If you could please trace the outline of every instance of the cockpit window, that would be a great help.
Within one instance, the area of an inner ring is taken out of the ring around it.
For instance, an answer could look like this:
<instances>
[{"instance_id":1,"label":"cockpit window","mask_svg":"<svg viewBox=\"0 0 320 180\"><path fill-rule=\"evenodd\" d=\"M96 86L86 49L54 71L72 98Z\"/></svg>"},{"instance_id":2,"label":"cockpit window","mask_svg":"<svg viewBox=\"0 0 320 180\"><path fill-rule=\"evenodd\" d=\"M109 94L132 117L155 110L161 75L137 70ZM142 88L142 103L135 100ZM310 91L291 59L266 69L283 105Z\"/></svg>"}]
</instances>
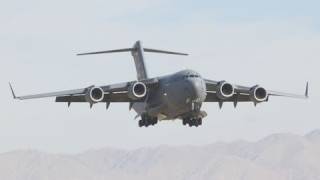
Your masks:
<instances>
[{"instance_id":1,"label":"cockpit window","mask_svg":"<svg viewBox=\"0 0 320 180\"><path fill-rule=\"evenodd\" d=\"M198 75L193 74L189 75L185 75L184 78L199 78L201 76Z\"/></svg>"}]
</instances>

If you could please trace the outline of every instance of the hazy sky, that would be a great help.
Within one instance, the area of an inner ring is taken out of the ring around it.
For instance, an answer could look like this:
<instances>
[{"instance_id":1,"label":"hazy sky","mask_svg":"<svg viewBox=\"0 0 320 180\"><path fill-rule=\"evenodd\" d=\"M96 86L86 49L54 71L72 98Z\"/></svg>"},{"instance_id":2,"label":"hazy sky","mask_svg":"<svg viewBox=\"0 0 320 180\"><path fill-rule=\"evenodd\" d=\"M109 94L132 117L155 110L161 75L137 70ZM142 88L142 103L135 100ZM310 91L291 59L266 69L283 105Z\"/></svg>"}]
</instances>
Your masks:
<instances>
[{"instance_id":1,"label":"hazy sky","mask_svg":"<svg viewBox=\"0 0 320 180\"><path fill-rule=\"evenodd\" d=\"M174 145L187 144L205 144L218 141L232 141L240 139L255 140L272 133L287 132L302 134L320 127L319 109L320 93L319 77L320 37L320 2L309 0L304 1L284 0L255 1L251 0L203 1L179 0L175 1L163 0L122 0L118 1L100 0L50 0L8 1L0 0L0 73L0 152L18 149L36 149L52 152L76 152L108 146L124 148L133 148L166 144ZM236 110L231 104L226 104L221 111L215 103L205 104L203 109L209 114L201 128L190 128L182 126L181 121L171 122L161 122L157 126L148 128L139 128L134 118L135 112L128 112L128 104L112 104L109 110L105 111L105 104L99 104L90 109L88 104L74 104L68 109L66 104L54 103L54 98L25 101L13 101L7 82L11 81L18 95L62 90L134 80L136 76L132 56L128 53L78 57L74 55L81 52L131 47L136 40L142 40L145 47L180 51L190 53L189 57L182 57L158 54L146 54L149 76L156 76L175 72L185 68L197 70L205 77L216 80L227 80L233 83L248 85L260 84L268 89L297 93L304 93L305 81L310 80L310 97L308 101L282 98L270 98L270 102L259 105L256 109L251 103L240 104Z\"/></svg>"}]
</instances>

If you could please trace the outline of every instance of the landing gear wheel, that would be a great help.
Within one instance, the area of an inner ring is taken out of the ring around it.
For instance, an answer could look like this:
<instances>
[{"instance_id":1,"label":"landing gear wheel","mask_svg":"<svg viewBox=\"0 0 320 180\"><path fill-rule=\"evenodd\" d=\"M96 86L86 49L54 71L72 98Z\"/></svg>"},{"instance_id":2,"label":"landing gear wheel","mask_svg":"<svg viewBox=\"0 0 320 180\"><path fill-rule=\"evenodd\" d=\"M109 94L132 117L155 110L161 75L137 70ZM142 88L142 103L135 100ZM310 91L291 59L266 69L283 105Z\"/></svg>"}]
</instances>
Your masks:
<instances>
[{"instance_id":1,"label":"landing gear wheel","mask_svg":"<svg viewBox=\"0 0 320 180\"><path fill-rule=\"evenodd\" d=\"M145 126L144 125L142 120L138 120L140 121L137 123L139 123L139 127Z\"/></svg>"},{"instance_id":2,"label":"landing gear wheel","mask_svg":"<svg viewBox=\"0 0 320 180\"><path fill-rule=\"evenodd\" d=\"M189 125L189 127L193 127L193 126L197 127L202 125L202 118L192 118L188 119L187 118L183 119L183 125Z\"/></svg>"},{"instance_id":3,"label":"landing gear wheel","mask_svg":"<svg viewBox=\"0 0 320 180\"><path fill-rule=\"evenodd\" d=\"M189 119L189 126L192 127L194 126L194 122L193 119Z\"/></svg>"},{"instance_id":4,"label":"landing gear wheel","mask_svg":"<svg viewBox=\"0 0 320 180\"><path fill-rule=\"evenodd\" d=\"M194 122L195 127L198 127L199 125L199 119L195 119L193 120Z\"/></svg>"},{"instance_id":5,"label":"landing gear wheel","mask_svg":"<svg viewBox=\"0 0 320 180\"><path fill-rule=\"evenodd\" d=\"M158 119L155 117L156 118L152 118L152 125L154 125L158 123Z\"/></svg>"},{"instance_id":6,"label":"landing gear wheel","mask_svg":"<svg viewBox=\"0 0 320 180\"><path fill-rule=\"evenodd\" d=\"M182 122L184 126L188 124L188 119L184 118L182 121Z\"/></svg>"},{"instance_id":7,"label":"landing gear wheel","mask_svg":"<svg viewBox=\"0 0 320 180\"><path fill-rule=\"evenodd\" d=\"M139 121L139 127L144 127L142 126L147 127L148 127L148 126L157 124L158 120L156 117L151 117L147 115L142 115L142 119L140 120Z\"/></svg>"}]
</instances>

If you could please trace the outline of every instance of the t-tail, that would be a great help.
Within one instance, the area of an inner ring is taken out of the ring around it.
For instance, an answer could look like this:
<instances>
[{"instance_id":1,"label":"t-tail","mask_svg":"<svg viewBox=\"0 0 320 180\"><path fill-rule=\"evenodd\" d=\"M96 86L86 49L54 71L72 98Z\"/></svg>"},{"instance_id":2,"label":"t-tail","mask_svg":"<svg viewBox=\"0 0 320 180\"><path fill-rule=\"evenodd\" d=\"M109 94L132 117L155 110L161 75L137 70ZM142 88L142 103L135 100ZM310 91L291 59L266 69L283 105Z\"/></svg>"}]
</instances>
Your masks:
<instances>
[{"instance_id":1,"label":"t-tail","mask_svg":"<svg viewBox=\"0 0 320 180\"><path fill-rule=\"evenodd\" d=\"M132 56L133 56L136 68L137 74L137 78L140 82L140 80L148 79L148 75L145 62L144 56L144 52L159 53L177 55L182 55L187 56L188 54L176 52L160 50L155 49L143 48L141 41L137 41L132 48L118 49L114 50L100 51L97 52L83 53L77 55L86 55L101 54L108 53L127 52L131 52Z\"/></svg>"}]
</instances>

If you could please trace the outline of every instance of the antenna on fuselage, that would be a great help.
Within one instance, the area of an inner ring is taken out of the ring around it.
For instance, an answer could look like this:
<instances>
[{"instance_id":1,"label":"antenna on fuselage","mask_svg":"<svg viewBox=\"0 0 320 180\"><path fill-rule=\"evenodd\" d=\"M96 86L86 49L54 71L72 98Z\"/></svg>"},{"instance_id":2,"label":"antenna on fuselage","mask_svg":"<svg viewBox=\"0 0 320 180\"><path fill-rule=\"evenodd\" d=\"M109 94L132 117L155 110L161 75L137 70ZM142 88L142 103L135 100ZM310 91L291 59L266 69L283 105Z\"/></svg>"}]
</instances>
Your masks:
<instances>
[{"instance_id":1,"label":"antenna on fuselage","mask_svg":"<svg viewBox=\"0 0 320 180\"><path fill-rule=\"evenodd\" d=\"M143 48L142 45L141 41L137 41L132 48L119 49L103 51L93 52L77 54L78 55L88 55L103 54L110 53L127 52L131 52L132 55L134 59L137 73L137 79L140 80L148 79L148 76L146 66L144 60L144 52L158 53L167 54L178 55L182 55L186 56L189 54L184 53L168 51L155 49Z\"/></svg>"}]
</instances>

